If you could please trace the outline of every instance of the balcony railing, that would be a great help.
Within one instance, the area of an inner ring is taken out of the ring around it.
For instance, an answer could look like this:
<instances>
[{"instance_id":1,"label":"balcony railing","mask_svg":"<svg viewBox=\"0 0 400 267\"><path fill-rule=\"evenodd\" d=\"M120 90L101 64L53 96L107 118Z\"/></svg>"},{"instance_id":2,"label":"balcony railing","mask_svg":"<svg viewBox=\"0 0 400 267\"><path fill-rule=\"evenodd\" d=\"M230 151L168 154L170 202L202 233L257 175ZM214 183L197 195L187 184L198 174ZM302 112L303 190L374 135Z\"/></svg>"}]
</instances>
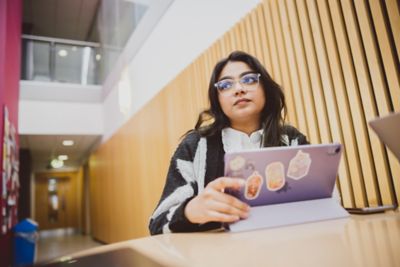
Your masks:
<instances>
[{"instance_id":1,"label":"balcony railing","mask_svg":"<svg viewBox=\"0 0 400 267\"><path fill-rule=\"evenodd\" d=\"M42 37L27 35L22 35L22 63L21 80L46 81L53 82L72 83L86 85L93 85L102 84L104 79L102 73L102 51L98 43L93 43L61 39Z\"/></svg>"}]
</instances>

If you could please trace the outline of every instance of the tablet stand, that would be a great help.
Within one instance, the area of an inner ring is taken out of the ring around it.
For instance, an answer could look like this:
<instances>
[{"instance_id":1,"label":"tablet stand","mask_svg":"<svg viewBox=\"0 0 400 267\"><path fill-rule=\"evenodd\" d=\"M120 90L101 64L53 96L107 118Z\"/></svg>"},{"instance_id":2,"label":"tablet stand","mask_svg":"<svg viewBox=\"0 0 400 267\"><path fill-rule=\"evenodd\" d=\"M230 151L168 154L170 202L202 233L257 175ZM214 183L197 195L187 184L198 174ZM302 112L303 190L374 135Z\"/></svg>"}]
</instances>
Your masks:
<instances>
[{"instance_id":1,"label":"tablet stand","mask_svg":"<svg viewBox=\"0 0 400 267\"><path fill-rule=\"evenodd\" d=\"M344 218L349 216L348 212L340 205L336 199L332 198L322 198L324 199L319 199L286 203L252 207L250 213L249 218L239 221L228 226L231 232L236 232L275 227L297 224L316 221Z\"/></svg>"}]
</instances>

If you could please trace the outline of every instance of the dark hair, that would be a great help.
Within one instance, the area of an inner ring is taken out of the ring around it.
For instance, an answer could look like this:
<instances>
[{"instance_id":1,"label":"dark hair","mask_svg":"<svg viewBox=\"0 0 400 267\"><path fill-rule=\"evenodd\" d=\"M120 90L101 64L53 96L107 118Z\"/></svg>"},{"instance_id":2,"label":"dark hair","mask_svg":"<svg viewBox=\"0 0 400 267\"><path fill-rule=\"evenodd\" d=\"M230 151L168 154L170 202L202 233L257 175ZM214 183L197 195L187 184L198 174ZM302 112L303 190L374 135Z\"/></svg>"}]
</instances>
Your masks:
<instances>
[{"instance_id":1,"label":"dark hair","mask_svg":"<svg viewBox=\"0 0 400 267\"><path fill-rule=\"evenodd\" d=\"M260 83L265 95L266 101L260 117L260 124L264 130L263 142L264 146L276 146L280 145L282 127L283 127L286 114L285 99L284 95L279 85L274 81L258 59L242 51L234 51L227 57L218 62L214 68L209 84L208 95L210 104L210 108L200 113L194 129L202 136L211 136L225 128L230 126L230 120L223 112L218 99L218 91L214 85L217 82L222 71L228 62L243 62L249 66L253 71L261 74L260 79ZM214 120L211 124L204 126L204 123L210 120Z\"/></svg>"}]
</instances>

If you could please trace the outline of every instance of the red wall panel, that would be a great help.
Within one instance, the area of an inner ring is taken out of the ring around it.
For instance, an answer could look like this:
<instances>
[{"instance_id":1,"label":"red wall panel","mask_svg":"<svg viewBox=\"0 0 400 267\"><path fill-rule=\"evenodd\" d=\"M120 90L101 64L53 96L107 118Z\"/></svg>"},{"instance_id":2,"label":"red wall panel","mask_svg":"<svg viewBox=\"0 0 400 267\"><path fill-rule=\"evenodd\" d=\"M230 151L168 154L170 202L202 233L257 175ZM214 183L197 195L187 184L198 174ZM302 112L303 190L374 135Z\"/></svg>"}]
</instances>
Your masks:
<instances>
[{"instance_id":1,"label":"red wall panel","mask_svg":"<svg viewBox=\"0 0 400 267\"><path fill-rule=\"evenodd\" d=\"M8 109L9 119L16 129L16 133L18 133L18 111L19 87L20 74L21 36L22 14L22 0L0 0L0 130L0 168L2 168L3 152L3 129L4 121L3 106L6 105ZM0 266L10 266L12 258L12 234L9 230L5 235L0 232ZM0 181L0 193L4 187ZM0 221L4 220L0 209ZM16 224L16 217L12 222ZM16 136L18 145L18 134Z\"/></svg>"}]
</instances>

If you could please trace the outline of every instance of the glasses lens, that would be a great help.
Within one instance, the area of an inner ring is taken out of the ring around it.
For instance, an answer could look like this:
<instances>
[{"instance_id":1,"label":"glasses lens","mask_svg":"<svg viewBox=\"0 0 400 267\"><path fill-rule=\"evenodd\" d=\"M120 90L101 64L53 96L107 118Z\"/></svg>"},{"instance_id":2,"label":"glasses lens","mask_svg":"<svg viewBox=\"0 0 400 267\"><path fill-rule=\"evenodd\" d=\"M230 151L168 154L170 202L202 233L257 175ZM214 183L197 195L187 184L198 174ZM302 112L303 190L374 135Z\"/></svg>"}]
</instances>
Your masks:
<instances>
[{"instance_id":1,"label":"glasses lens","mask_svg":"<svg viewBox=\"0 0 400 267\"><path fill-rule=\"evenodd\" d=\"M259 74L250 74L243 76L240 81L243 85L252 85L258 83L259 79Z\"/></svg>"},{"instance_id":2,"label":"glasses lens","mask_svg":"<svg viewBox=\"0 0 400 267\"><path fill-rule=\"evenodd\" d=\"M231 88L232 88L233 85L233 81L229 80L223 80L216 83L216 85L217 89L221 91L227 90Z\"/></svg>"}]
</instances>

